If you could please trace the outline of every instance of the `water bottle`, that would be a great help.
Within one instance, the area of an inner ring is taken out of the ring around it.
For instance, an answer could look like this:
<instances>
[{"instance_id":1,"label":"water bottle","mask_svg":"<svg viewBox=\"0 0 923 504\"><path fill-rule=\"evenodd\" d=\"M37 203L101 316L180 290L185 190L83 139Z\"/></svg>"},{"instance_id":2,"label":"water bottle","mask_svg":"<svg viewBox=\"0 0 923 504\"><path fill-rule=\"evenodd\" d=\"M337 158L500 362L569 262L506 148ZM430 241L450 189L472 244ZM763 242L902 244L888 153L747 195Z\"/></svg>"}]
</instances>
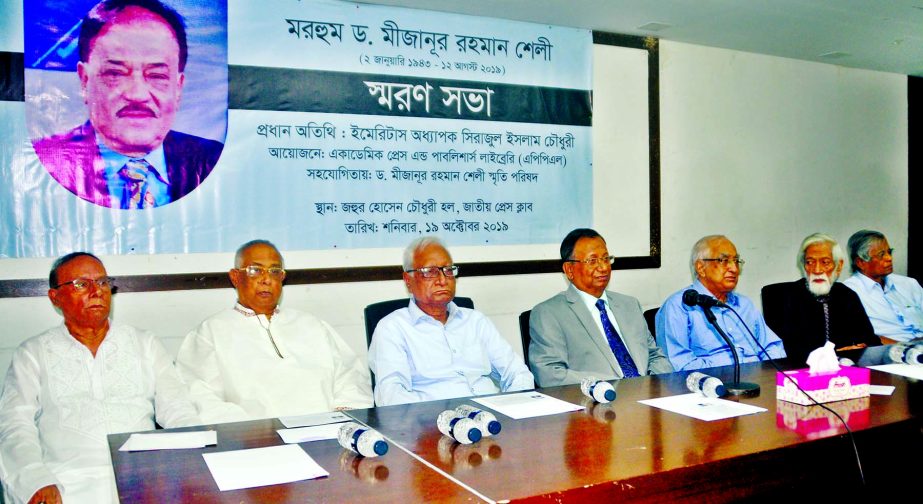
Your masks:
<instances>
[{"instance_id":1,"label":"water bottle","mask_svg":"<svg viewBox=\"0 0 923 504\"><path fill-rule=\"evenodd\" d=\"M338 442L342 447L357 453L365 457L376 457L388 453L389 445L379 433L354 422L343 423L338 432Z\"/></svg>"},{"instance_id":2,"label":"water bottle","mask_svg":"<svg viewBox=\"0 0 923 504\"><path fill-rule=\"evenodd\" d=\"M891 345L888 351L888 356L893 363L904 363L914 365L919 365L923 364L923 345L919 344L913 345L902 343Z\"/></svg>"},{"instance_id":3,"label":"water bottle","mask_svg":"<svg viewBox=\"0 0 923 504\"><path fill-rule=\"evenodd\" d=\"M437 418L437 427L441 433L463 444L469 444L481 440L482 434L475 421L469 418L461 417L453 410L446 410L439 414Z\"/></svg>"},{"instance_id":4,"label":"water bottle","mask_svg":"<svg viewBox=\"0 0 923 504\"><path fill-rule=\"evenodd\" d=\"M609 383L605 381L599 380L593 377L587 377L582 380L580 386L582 393L587 396L600 403L608 403L616 399L616 393L613 386Z\"/></svg>"},{"instance_id":5,"label":"water bottle","mask_svg":"<svg viewBox=\"0 0 923 504\"><path fill-rule=\"evenodd\" d=\"M700 372L692 372L687 376L686 383L687 388L691 391L700 393L707 397L715 398L722 397L727 393L726 389L721 380L715 377L710 376Z\"/></svg>"},{"instance_id":6,"label":"water bottle","mask_svg":"<svg viewBox=\"0 0 923 504\"><path fill-rule=\"evenodd\" d=\"M479 429L484 437L487 437L498 434L501 430L501 424L493 414L487 411L479 409L470 405L464 404L457 407L455 411L459 416L469 418L473 420L477 423Z\"/></svg>"}]
</instances>

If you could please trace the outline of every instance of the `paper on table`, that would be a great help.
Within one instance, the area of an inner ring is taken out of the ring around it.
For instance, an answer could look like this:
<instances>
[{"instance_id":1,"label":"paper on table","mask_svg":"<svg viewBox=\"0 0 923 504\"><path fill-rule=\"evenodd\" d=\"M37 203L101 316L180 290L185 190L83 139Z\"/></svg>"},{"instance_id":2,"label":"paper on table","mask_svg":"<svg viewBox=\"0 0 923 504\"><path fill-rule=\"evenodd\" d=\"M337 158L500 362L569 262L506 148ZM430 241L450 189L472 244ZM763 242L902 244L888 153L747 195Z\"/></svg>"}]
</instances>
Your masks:
<instances>
[{"instance_id":1,"label":"paper on table","mask_svg":"<svg viewBox=\"0 0 923 504\"><path fill-rule=\"evenodd\" d=\"M202 448L206 446L217 444L217 436L215 430L179 432L144 433L136 433L131 435L119 449L119 451L135 451Z\"/></svg>"},{"instance_id":2,"label":"paper on table","mask_svg":"<svg viewBox=\"0 0 923 504\"><path fill-rule=\"evenodd\" d=\"M514 419L519 419L582 410L583 406L570 403L554 398L538 392L532 391L512 394L472 398L474 401Z\"/></svg>"},{"instance_id":3,"label":"paper on table","mask_svg":"<svg viewBox=\"0 0 923 504\"><path fill-rule=\"evenodd\" d=\"M341 412L328 412L313 414L295 416L279 417L280 422L286 427L290 428L310 426L334 423L352 421L352 419Z\"/></svg>"},{"instance_id":4,"label":"paper on table","mask_svg":"<svg viewBox=\"0 0 923 504\"><path fill-rule=\"evenodd\" d=\"M318 425L288 429L282 429L276 430L285 443L289 444L332 439L336 439L341 426L338 422L333 424Z\"/></svg>"},{"instance_id":5,"label":"paper on table","mask_svg":"<svg viewBox=\"0 0 923 504\"><path fill-rule=\"evenodd\" d=\"M328 472L318 465L300 446L293 444L260 448L222 452L204 453L203 457L219 489L224 491L286 483L328 476Z\"/></svg>"},{"instance_id":6,"label":"paper on table","mask_svg":"<svg viewBox=\"0 0 923 504\"><path fill-rule=\"evenodd\" d=\"M875 385L870 385L870 394L875 395L892 395L895 389L895 386Z\"/></svg>"},{"instance_id":7,"label":"paper on table","mask_svg":"<svg viewBox=\"0 0 923 504\"><path fill-rule=\"evenodd\" d=\"M764 408L737 402L714 398L709 398L697 393L691 393L638 401L643 404L707 421L718 420L768 411Z\"/></svg>"},{"instance_id":8,"label":"paper on table","mask_svg":"<svg viewBox=\"0 0 923 504\"><path fill-rule=\"evenodd\" d=\"M901 363L897 364L893 364L870 366L871 369L873 369L916 379L923 380L923 366L916 366L908 364Z\"/></svg>"}]
</instances>

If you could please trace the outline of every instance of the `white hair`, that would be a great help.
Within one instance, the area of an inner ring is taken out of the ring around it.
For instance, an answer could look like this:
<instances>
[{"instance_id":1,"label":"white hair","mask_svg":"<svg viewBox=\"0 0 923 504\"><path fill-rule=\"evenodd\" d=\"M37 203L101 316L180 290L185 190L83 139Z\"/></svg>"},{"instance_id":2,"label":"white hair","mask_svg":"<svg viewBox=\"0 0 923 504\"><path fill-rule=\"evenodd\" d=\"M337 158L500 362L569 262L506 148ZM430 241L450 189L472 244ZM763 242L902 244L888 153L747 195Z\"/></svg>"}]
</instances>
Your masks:
<instances>
[{"instance_id":1,"label":"white hair","mask_svg":"<svg viewBox=\"0 0 923 504\"><path fill-rule=\"evenodd\" d=\"M403 271L407 272L413 269L413 260L416 253L432 245L437 245L447 250L446 246L444 244L437 236L427 235L418 238L412 241L405 249L403 255Z\"/></svg>"},{"instance_id":2,"label":"white hair","mask_svg":"<svg viewBox=\"0 0 923 504\"><path fill-rule=\"evenodd\" d=\"M692 279L694 282L698 277L695 265L697 261L706 259L711 251L711 243L719 239L724 239L730 241L725 235L708 235L701 238L693 245L690 256L690 261L689 265Z\"/></svg>"},{"instance_id":3,"label":"white hair","mask_svg":"<svg viewBox=\"0 0 923 504\"><path fill-rule=\"evenodd\" d=\"M273 249L282 260L282 256L277 247L270 241L262 239L256 239L247 242L240 246L235 253L234 264L235 269L243 267L243 256L246 251L254 246L261 245L267 246Z\"/></svg>"},{"instance_id":4,"label":"white hair","mask_svg":"<svg viewBox=\"0 0 923 504\"><path fill-rule=\"evenodd\" d=\"M823 233L815 233L806 237L802 242L796 259L798 267L804 278L807 274L804 263L807 248L815 244L826 243L830 245L834 262L838 265L845 260L845 253L841 245L835 239L828 235Z\"/></svg>"}]
</instances>

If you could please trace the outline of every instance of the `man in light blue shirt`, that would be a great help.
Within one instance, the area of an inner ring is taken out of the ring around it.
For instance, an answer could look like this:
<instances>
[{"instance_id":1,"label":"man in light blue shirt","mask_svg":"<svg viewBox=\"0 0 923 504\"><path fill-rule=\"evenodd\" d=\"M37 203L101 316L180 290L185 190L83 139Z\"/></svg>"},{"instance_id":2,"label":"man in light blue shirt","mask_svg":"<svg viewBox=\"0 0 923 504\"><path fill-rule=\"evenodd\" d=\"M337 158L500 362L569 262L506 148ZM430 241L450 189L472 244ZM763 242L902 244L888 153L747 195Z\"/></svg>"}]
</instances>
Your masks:
<instances>
[{"instance_id":1,"label":"man in light blue shirt","mask_svg":"<svg viewBox=\"0 0 923 504\"><path fill-rule=\"evenodd\" d=\"M743 320L743 324L728 308L711 307L720 326L732 342L742 363L770 359L782 358L786 356L781 340L767 326L761 314L747 297L734 293L743 263L733 243L726 236L712 235L701 238L693 247L690 262L690 267L694 281L692 285L678 291L666 299L656 316L656 338L658 344L664 351L676 370L691 370L733 364L732 352L718 332L707 320L702 307L685 305L682 301L683 293L690 288L703 295L714 297L738 313ZM747 327L766 352L762 351L748 332Z\"/></svg>"},{"instance_id":2,"label":"man in light blue shirt","mask_svg":"<svg viewBox=\"0 0 923 504\"><path fill-rule=\"evenodd\" d=\"M887 238L881 232L869 230L861 230L852 235L847 243L853 275L842 283L857 293L871 322L876 335L886 344L906 341L923 336L923 289L915 279L899 275L893 273L892 252Z\"/></svg>"},{"instance_id":3,"label":"man in light blue shirt","mask_svg":"<svg viewBox=\"0 0 923 504\"><path fill-rule=\"evenodd\" d=\"M369 366L377 378L374 394L376 404L380 406L529 389L534 387L533 377L524 363L483 314L474 310L458 307L454 301L458 268L439 238L427 236L413 241L404 252L403 279L412 297L407 308L402 308L383 318L376 327L369 350Z\"/></svg>"}]
</instances>

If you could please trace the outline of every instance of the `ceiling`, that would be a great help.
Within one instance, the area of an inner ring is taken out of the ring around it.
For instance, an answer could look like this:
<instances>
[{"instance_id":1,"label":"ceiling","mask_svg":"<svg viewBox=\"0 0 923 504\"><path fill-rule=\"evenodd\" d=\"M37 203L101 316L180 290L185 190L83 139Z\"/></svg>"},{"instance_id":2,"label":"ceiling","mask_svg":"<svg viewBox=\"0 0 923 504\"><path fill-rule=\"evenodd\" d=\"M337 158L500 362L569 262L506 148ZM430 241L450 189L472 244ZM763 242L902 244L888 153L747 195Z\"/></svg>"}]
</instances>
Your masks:
<instances>
[{"instance_id":1,"label":"ceiling","mask_svg":"<svg viewBox=\"0 0 923 504\"><path fill-rule=\"evenodd\" d=\"M901 74L923 76L923 0L364 0L364 3L399 6L590 29L632 35L654 36L662 39Z\"/></svg>"}]
</instances>

